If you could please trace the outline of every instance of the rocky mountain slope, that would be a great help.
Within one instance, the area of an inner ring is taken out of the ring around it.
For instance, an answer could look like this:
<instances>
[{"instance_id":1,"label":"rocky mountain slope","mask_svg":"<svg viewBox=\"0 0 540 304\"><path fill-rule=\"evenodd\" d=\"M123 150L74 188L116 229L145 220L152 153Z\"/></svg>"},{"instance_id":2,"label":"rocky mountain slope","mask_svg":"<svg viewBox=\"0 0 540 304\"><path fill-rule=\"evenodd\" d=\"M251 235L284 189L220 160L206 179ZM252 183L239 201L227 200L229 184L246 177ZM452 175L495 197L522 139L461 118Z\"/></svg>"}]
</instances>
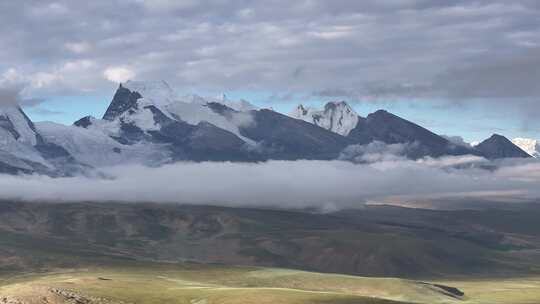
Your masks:
<instances>
[{"instance_id":1,"label":"rocky mountain slope","mask_svg":"<svg viewBox=\"0 0 540 304\"><path fill-rule=\"evenodd\" d=\"M347 136L356 142L363 143L370 142L375 140L389 144L402 144L409 143L413 144L413 149L408 152L408 156L414 158L425 156L432 156L436 157L444 155L455 155L476 154L475 150L455 145L445 138L434 133L420 126L384 110L380 110L370 114L364 119L360 120L357 126Z\"/></svg>"},{"instance_id":2,"label":"rocky mountain slope","mask_svg":"<svg viewBox=\"0 0 540 304\"><path fill-rule=\"evenodd\" d=\"M159 204L71 203L29 203L1 202L0 207L0 272L16 272L43 267L68 267L112 257L119 261L123 260L187 261L222 264L271 266L337 273L376 276L421 277L436 275L528 274L538 272L540 240L538 218L540 211L535 205L512 209L511 204L502 209L442 211L384 206L371 206L361 209L322 214L301 211Z\"/></svg>"},{"instance_id":3,"label":"rocky mountain slope","mask_svg":"<svg viewBox=\"0 0 540 304\"><path fill-rule=\"evenodd\" d=\"M364 117L359 116L346 102L330 102L325 105L323 111L299 105L290 115L296 118L304 120L326 129L345 136L352 144L367 144L374 141L378 141L387 144L408 144L405 155L411 158L417 158L425 156L439 157L445 155L464 155L468 154L482 156L489 158L522 157L528 157L506 140L494 142L492 148L488 149L456 144L444 137L434 133L412 122L384 110L379 110ZM494 153L491 149L504 150L506 153Z\"/></svg>"},{"instance_id":4,"label":"rocky mountain slope","mask_svg":"<svg viewBox=\"0 0 540 304\"><path fill-rule=\"evenodd\" d=\"M531 157L528 153L524 151L510 141L510 140L503 136L498 134L494 134L489 138L485 140L476 146L475 149L481 152L483 156L489 159L503 158L510 157L517 157L526 158Z\"/></svg>"}]
</instances>

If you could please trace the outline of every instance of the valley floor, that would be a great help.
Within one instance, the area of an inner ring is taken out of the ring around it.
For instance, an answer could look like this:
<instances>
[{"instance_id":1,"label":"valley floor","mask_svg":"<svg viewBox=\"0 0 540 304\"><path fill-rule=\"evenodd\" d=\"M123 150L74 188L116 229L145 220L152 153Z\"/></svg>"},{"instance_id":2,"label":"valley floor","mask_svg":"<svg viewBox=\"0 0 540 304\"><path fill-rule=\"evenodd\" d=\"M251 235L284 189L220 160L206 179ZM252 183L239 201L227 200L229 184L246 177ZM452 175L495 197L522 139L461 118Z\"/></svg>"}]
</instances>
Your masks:
<instances>
[{"instance_id":1,"label":"valley floor","mask_svg":"<svg viewBox=\"0 0 540 304\"><path fill-rule=\"evenodd\" d=\"M0 205L0 304L79 304L184 303L188 304L237 303L399 304L410 303L428 304L447 303L482 304L540 304L540 207L533 205L497 209L444 211L386 206L375 206L326 214L298 211L175 205L74 203L56 204L5 202Z\"/></svg>"},{"instance_id":2,"label":"valley floor","mask_svg":"<svg viewBox=\"0 0 540 304\"><path fill-rule=\"evenodd\" d=\"M199 304L224 303L367 303L375 304L422 303L475 303L495 304L500 303L523 304L540 302L540 277L513 279L504 279L432 282L387 278L372 278L281 269L197 264L178 264L124 263L120 266L94 267L81 269L59 270L43 274L29 274L22 276L4 277L0 282L0 304L85 303L176 303Z\"/></svg>"}]
</instances>

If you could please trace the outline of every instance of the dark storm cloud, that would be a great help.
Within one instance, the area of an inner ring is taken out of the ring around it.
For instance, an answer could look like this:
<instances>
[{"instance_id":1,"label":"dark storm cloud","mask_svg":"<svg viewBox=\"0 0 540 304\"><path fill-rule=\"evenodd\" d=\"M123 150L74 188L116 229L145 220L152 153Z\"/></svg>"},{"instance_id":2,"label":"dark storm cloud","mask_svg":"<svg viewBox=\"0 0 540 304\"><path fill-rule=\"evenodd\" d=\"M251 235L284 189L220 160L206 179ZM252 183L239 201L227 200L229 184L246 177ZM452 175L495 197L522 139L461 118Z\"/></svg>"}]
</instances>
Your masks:
<instances>
[{"instance_id":1,"label":"dark storm cloud","mask_svg":"<svg viewBox=\"0 0 540 304\"><path fill-rule=\"evenodd\" d=\"M0 5L0 72L13 68L27 79L35 93L58 93L109 90L115 86L107 80L120 81L129 77L144 79L166 79L177 87L225 90L248 89L282 92L318 92L320 97L335 94L356 99L384 97L429 97L450 99L487 98L502 108L508 100L527 108L527 113L540 113L538 84L540 65L540 6L537 1L429 1L425 0L349 1L344 0L268 1L122 0L98 1L3 1Z\"/></svg>"}]
</instances>

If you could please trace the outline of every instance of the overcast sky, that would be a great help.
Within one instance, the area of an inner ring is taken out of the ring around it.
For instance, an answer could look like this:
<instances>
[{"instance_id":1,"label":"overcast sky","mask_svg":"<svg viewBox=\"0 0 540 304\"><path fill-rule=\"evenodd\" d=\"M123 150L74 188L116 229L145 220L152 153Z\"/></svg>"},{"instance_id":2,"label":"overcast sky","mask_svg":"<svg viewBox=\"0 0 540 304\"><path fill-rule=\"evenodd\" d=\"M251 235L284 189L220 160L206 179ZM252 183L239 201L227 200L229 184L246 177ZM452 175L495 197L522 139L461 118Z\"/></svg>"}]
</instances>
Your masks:
<instances>
[{"instance_id":1,"label":"overcast sky","mask_svg":"<svg viewBox=\"0 0 540 304\"><path fill-rule=\"evenodd\" d=\"M26 102L26 109L34 119L67 122L84 115L103 113L118 82L130 79L164 79L181 92L225 92L286 111L299 102L316 104L335 99L351 101L362 116L381 106L443 134L460 135L469 140L479 140L496 131L510 137L521 136L540 137L540 0L497 1L395 0L271 1L127 0L70 1L0 1L0 80L16 83Z\"/></svg>"}]
</instances>

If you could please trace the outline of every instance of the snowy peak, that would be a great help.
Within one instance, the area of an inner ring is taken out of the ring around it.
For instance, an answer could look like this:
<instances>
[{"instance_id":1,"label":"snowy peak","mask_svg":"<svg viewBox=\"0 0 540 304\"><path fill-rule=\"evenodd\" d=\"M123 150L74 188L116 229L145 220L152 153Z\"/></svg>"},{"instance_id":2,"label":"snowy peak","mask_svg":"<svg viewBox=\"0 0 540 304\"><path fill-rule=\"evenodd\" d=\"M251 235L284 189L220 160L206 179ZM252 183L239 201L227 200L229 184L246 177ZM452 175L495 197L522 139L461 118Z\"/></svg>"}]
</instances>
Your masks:
<instances>
[{"instance_id":1,"label":"snowy peak","mask_svg":"<svg viewBox=\"0 0 540 304\"><path fill-rule=\"evenodd\" d=\"M174 92L168 84L164 81L131 81L131 80L120 85L115 94L112 101L102 119L111 121L117 118L130 109L133 111L139 108L139 106L152 105L160 107L171 104L177 101L177 98Z\"/></svg>"},{"instance_id":2,"label":"snowy peak","mask_svg":"<svg viewBox=\"0 0 540 304\"><path fill-rule=\"evenodd\" d=\"M540 143L538 140L526 138L514 138L511 142L526 152L530 155L536 158L540 158Z\"/></svg>"},{"instance_id":3,"label":"snowy peak","mask_svg":"<svg viewBox=\"0 0 540 304\"><path fill-rule=\"evenodd\" d=\"M34 125L19 106L11 106L9 107L0 107L0 137L4 142L7 135L19 142L34 145L38 144L39 140L39 136L37 133Z\"/></svg>"},{"instance_id":4,"label":"snowy peak","mask_svg":"<svg viewBox=\"0 0 540 304\"><path fill-rule=\"evenodd\" d=\"M358 123L359 117L357 113L344 101L337 102L329 102L325 105L323 110L306 107L300 104L290 114L291 117L309 122L326 129L341 135L347 136L351 130L355 128Z\"/></svg>"},{"instance_id":5,"label":"snowy peak","mask_svg":"<svg viewBox=\"0 0 540 304\"><path fill-rule=\"evenodd\" d=\"M194 94L188 95L181 98L181 101L189 103L196 103L200 104L205 105L209 103L218 103L226 106L236 111L242 112L254 110L258 110L258 107L243 99L237 100L239 101L229 99L226 94L222 94L216 97L204 97Z\"/></svg>"},{"instance_id":6,"label":"snowy peak","mask_svg":"<svg viewBox=\"0 0 540 304\"><path fill-rule=\"evenodd\" d=\"M155 105L166 105L175 102L177 99L176 95L174 91L167 82L163 81L132 81L130 80L121 85L123 87L129 90L129 91L138 93L147 103Z\"/></svg>"},{"instance_id":7,"label":"snowy peak","mask_svg":"<svg viewBox=\"0 0 540 304\"><path fill-rule=\"evenodd\" d=\"M225 94L215 98L202 97L197 95L188 95L179 98L171 87L164 81L129 81L120 85L115 94L112 101L102 119L112 121L118 118L130 120L129 116L134 116L138 115L149 116L146 110L149 107L154 107L158 109L171 119L181 119L190 123L197 124L200 120L191 117L193 110L199 111L201 107L205 108L208 103L219 103L237 111L242 112L259 109L245 100L235 101L228 99ZM79 122L85 125L88 121Z\"/></svg>"},{"instance_id":8,"label":"snowy peak","mask_svg":"<svg viewBox=\"0 0 540 304\"><path fill-rule=\"evenodd\" d=\"M169 85L165 81L149 82L129 81L119 86L101 122L94 120L90 117L83 118L74 124L83 128L101 129L111 136L125 143L134 143L153 138L172 124L188 124L187 129L191 126L197 126L202 122L210 123L216 127L232 133L248 144L255 144L251 140L241 135L240 127L251 121L250 114L244 111L235 111L235 109L254 109L255 107L246 102L241 102L233 106L227 98L206 98L194 95L178 98ZM220 104L232 109L230 115L226 115L212 108L211 104Z\"/></svg>"},{"instance_id":9,"label":"snowy peak","mask_svg":"<svg viewBox=\"0 0 540 304\"><path fill-rule=\"evenodd\" d=\"M83 128L87 128L96 122L97 120L95 117L91 116L86 116L74 122L73 125L79 127Z\"/></svg>"}]
</instances>

